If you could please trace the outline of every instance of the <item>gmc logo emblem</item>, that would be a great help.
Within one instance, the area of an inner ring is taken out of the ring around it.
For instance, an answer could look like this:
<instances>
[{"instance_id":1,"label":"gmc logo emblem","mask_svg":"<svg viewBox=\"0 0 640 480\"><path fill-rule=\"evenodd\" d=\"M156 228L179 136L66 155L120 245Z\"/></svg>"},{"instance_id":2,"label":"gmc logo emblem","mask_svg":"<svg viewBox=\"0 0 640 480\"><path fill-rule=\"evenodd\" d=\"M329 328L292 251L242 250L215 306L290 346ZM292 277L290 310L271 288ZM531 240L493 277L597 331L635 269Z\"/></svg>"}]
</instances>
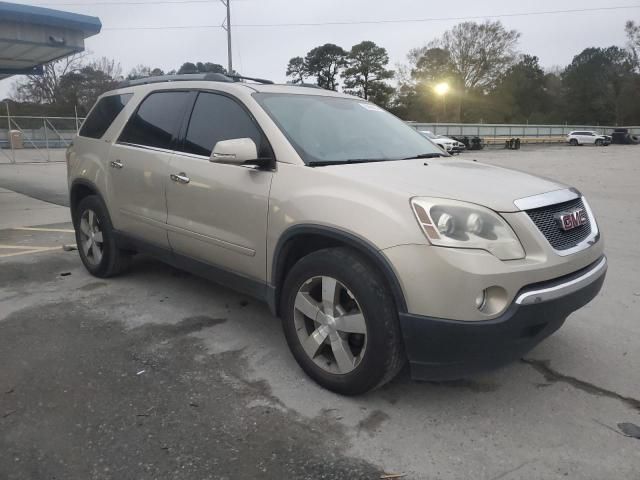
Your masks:
<instances>
[{"instance_id":1,"label":"gmc logo emblem","mask_svg":"<svg viewBox=\"0 0 640 480\"><path fill-rule=\"evenodd\" d=\"M563 230L566 231L573 229L586 224L588 220L587 215L585 209L581 208L568 212L563 212L556 215L555 217L559 227Z\"/></svg>"}]
</instances>

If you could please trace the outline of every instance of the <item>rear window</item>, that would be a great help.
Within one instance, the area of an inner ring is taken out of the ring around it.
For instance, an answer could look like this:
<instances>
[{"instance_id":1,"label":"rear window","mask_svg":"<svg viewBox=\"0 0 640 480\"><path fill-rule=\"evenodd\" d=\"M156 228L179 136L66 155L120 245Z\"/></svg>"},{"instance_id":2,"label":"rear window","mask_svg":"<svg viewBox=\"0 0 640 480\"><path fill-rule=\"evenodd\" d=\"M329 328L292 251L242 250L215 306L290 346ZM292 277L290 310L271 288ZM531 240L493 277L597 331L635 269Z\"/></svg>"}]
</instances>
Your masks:
<instances>
[{"instance_id":1,"label":"rear window","mask_svg":"<svg viewBox=\"0 0 640 480\"><path fill-rule=\"evenodd\" d=\"M80 129L79 135L85 137L100 139L134 94L122 94L120 95L113 95L101 98L92 110Z\"/></svg>"},{"instance_id":2,"label":"rear window","mask_svg":"<svg viewBox=\"0 0 640 480\"><path fill-rule=\"evenodd\" d=\"M153 93L144 99L136 112L129 120L117 142L166 149L171 149L181 123L189 100L190 92L184 91L168 91Z\"/></svg>"}]
</instances>

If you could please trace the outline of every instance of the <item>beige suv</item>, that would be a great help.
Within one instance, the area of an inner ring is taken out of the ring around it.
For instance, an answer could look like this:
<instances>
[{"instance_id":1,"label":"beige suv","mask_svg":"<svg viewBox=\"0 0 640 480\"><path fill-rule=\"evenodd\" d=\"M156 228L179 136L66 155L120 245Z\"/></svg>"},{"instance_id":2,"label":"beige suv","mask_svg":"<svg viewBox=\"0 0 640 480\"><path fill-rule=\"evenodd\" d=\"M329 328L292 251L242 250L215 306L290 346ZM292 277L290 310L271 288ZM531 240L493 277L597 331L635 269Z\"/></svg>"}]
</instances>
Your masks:
<instances>
[{"instance_id":1,"label":"beige suv","mask_svg":"<svg viewBox=\"0 0 640 480\"><path fill-rule=\"evenodd\" d=\"M586 199L576 190L547 179L451 157L411 127L380 108L361 99L315 88L245 81L212 75L150 78L129 83L100 97L68 152L70 199L80 256L89 273L105 278L123 272L134 253L143 252L266 301L274 314L280 317L290 349L302 369L320 385L343 394L361 394L392 379L408 360L414 378L435 380L457 378L519 357L562 325L566 317L596 296L604 281L607 264L598 227Z\"/></svg>"}]
</instances>

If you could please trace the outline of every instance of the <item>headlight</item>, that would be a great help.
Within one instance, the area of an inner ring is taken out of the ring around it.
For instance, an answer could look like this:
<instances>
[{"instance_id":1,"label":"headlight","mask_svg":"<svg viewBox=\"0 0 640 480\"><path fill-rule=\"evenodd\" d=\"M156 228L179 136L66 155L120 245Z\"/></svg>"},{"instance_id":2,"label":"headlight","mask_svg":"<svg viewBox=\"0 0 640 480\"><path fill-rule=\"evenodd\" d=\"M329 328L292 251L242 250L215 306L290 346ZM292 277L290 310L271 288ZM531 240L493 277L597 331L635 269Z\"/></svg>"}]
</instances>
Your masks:
<instances>
[{"instance_id":1,"label":"headlight","mask_svg":"<svg viewBox=\"0 0 640 480\"><path fill-rule=\"evenodd\" d=\"M433 245L458 248L481 249L491 253L501 260L511 260L523 258L525 254L520 242L511 228L502 217L489 209L473 204L454 200L417 197L411 200L412 208L423 231Z\"/></svg>"}]
</instances>

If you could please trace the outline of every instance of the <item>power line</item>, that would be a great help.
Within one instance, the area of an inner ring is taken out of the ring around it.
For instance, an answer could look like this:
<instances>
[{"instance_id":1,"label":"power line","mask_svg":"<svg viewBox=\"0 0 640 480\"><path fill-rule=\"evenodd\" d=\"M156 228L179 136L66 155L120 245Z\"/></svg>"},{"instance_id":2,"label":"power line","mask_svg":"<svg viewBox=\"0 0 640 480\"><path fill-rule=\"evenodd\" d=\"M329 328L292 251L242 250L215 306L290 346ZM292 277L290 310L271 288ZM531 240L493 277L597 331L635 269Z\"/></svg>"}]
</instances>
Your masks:
<instances>
[{"instance_id":1,"label":"power line","mask_svg":"<svg viewBox=\"0 0 640 480\"><path fill-rule=\"evenodd\" d=\"M475 20L491 18L502 18L547 15L591 12L621 10L630 9L639 9L640 5L628 5L624 6L603 7L559 10L539 11L515 13L479 15L473 16L445 17L436 17L416 19L367 20L357 21L333 21L321 22L287 23L253 24L234 24L234 27L243 28L264 28L297 27L331 26L354 25L385 24L418 23L422 23L444 21L454 21ZM155 30L178 29L201 28L223 28L219 25L184 25L180 26L149 26L127 27L106 27L102 30Z\"/></svg>"},{"instance_id":2,"label":"power line","mask_svg":"<svg viewBox=\"0 0 640 480\"><path fill-rule=\"evenodd\" d=\"M591 12L612 10L633 9L640 8L640 5L630 5L626 6L602 7L560 10L541 11L487 15L466 16L458 17L436 17L416 19L369 20L355 21L338 21L295 23L261 24L236 24L235 27L278 27L301 26L320 26L343 25L382 24L407 23L420 23L440 21L449 21L472 20L491 18L499 18L540 15Z\"/></svg>"}]
</instances>

